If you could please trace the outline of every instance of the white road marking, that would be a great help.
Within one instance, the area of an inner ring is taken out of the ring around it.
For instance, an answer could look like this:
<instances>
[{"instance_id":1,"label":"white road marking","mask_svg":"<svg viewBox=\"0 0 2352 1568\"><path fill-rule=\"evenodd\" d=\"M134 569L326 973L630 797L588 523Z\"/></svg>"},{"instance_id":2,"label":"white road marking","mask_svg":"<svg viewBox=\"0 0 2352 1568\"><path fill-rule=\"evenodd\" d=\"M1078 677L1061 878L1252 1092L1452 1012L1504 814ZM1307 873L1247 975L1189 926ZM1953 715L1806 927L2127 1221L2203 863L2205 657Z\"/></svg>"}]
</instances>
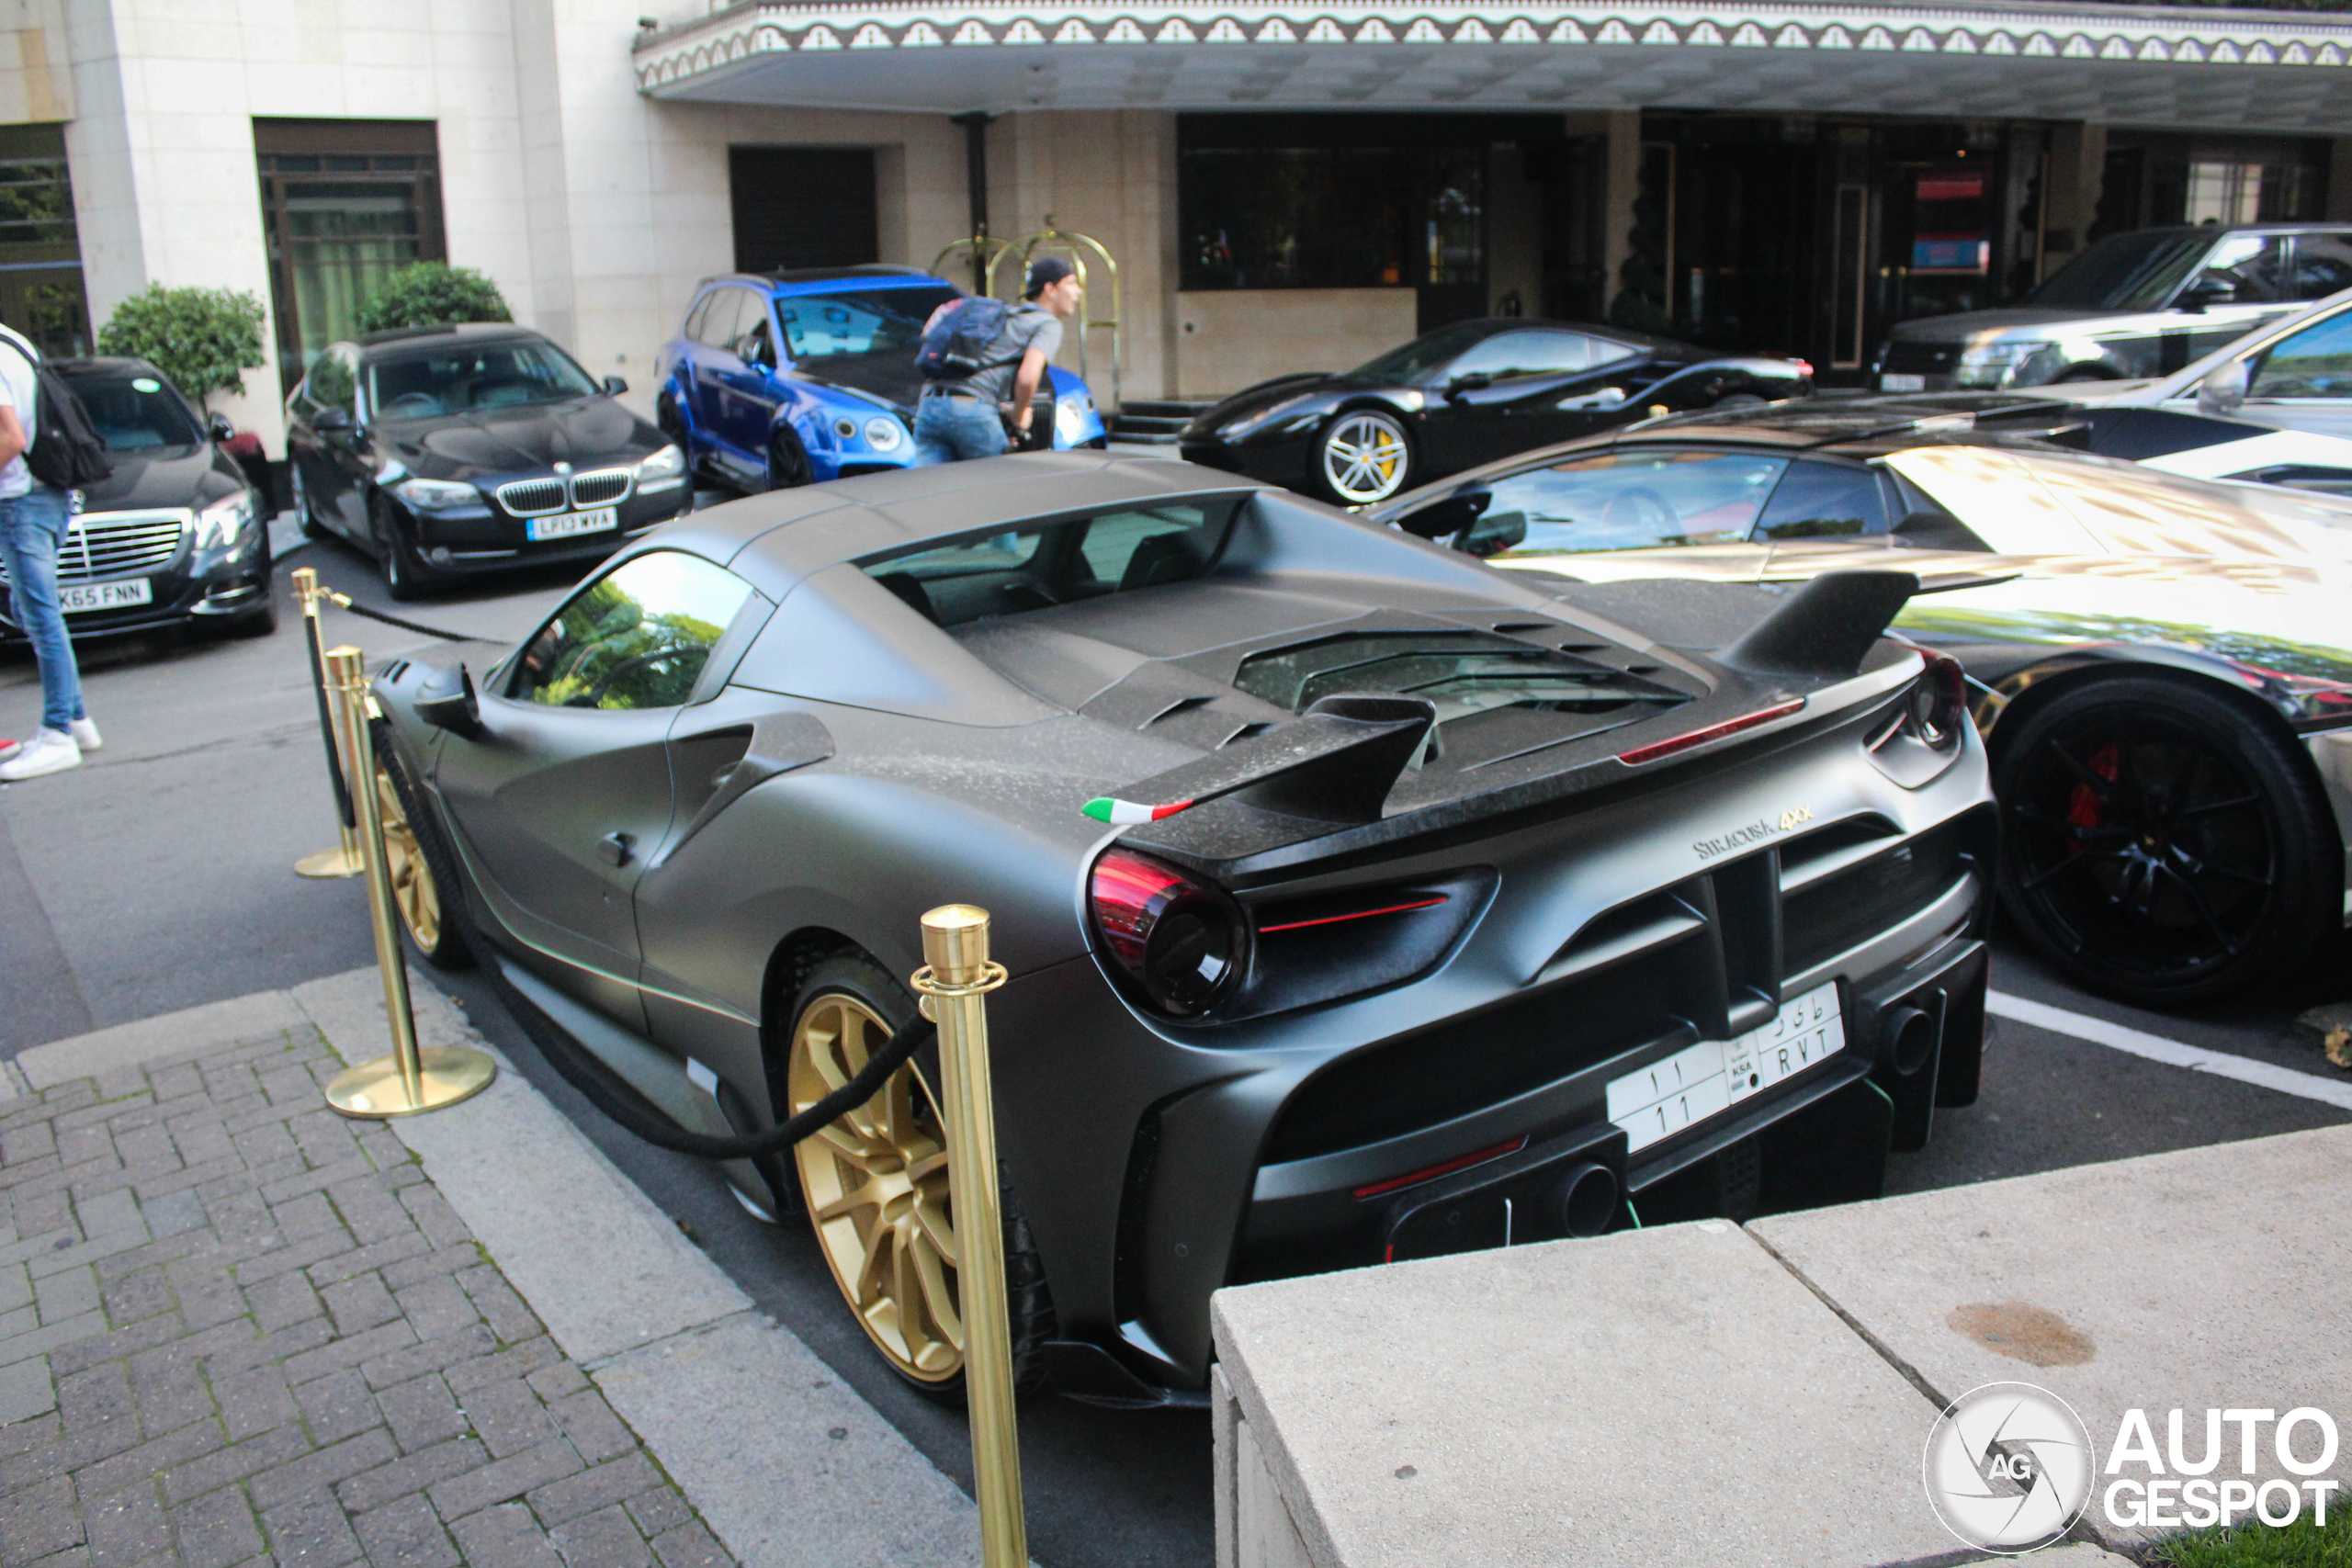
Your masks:
<instances>
[{"instance_id":1,"label":"white road marking","mask_svg":"<svg viewBox=\"0 0 2352 1568\"><path fill-rule=\"evenodd\" d=\"M1987 1008L1994 1014L2154 1061L2217 1076L2352 1111L2352 1083L2290 1069L2256 1059L2192 1046L2067 1010L1995 991L1988 994Z\"/></svg>"}]
</instances>

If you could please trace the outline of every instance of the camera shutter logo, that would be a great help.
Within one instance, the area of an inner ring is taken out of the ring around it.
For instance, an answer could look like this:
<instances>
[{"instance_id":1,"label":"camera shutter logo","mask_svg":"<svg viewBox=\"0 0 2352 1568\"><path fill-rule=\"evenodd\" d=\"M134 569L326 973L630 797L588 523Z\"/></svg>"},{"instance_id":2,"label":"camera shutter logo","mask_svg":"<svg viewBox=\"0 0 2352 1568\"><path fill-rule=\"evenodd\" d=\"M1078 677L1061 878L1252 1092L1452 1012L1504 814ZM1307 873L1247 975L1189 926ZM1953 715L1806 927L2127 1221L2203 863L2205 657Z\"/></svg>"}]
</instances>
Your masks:
<instances>
[{"instance_id":1,"label":"camera shutter logo","mask_svg":"<svg viewBox=\"0 0 2352 1568\"><path fill-rule=\"evenodd\" d=\"M2075 1412L2062 1400L2036 1385L1996 1382L1971 1391L1951 1404L1931 1429L1923 1456L1923 1479L1929 1502L1947 1529L1970 1546L1996 1553L2017 1554L2035 1550L2063 1537L2085 1510L2094 1483L2095 1457L2087 1430Z\"/></svg>"}]
</instances>

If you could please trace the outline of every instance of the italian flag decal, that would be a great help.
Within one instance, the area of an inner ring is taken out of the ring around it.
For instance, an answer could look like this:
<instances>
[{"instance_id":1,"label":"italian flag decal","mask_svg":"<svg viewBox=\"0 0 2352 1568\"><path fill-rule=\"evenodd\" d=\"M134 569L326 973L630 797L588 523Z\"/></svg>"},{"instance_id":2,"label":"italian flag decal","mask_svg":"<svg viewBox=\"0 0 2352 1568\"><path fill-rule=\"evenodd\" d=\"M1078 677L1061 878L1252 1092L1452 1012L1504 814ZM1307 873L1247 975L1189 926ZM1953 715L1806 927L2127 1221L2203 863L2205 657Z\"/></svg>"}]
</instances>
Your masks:
<instances>
[{"instance_id":1,"label":"italian flag decal","mask_svg":"<svg viewBox=\"0 0 2352 1568\"><path fill-rule=\"evenodd\" d=\"M1146 805L1108 797L1097 797L1087 802L1081 808L1084 815L1099 821L1116 826L1136 825L1158 820L1182 811L1194 803L1191 800L1158 805Z\"/></svg>"}]
</instances>

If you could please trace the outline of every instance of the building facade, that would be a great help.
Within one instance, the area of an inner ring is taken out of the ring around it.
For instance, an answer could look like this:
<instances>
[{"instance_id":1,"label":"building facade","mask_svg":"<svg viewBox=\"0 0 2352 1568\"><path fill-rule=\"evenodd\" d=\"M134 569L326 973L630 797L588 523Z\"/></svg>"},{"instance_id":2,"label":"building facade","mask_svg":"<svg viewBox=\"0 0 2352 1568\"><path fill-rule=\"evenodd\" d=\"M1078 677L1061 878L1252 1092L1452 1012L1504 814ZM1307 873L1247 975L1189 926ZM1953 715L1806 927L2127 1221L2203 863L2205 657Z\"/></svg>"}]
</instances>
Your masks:
<instances>
[{"instance_id":1,"label":"building facade","mask_svg":"<svg viewBox=\"0 0 2352 1568\"><path fill-rule=\"evenodd\" d=\"M516 310L650 409L651 364L701 276L721 270L877 261L968 272L969 234L1084 233L1116 259L1117 305L1098 262L1084 345L1098 393L1133 399L1211 396L1282 371L1341 367L1443 321L1492 313L1606 319L1725 347L1803 355L1830 381L1859 380L1893 321L2010 300L2100 234L2158 223L2351 216L2352 17L2051 0L1678 0L1023 3L1019 0L810 0L646 15L620 0L433 0L402 8L345 0L0 0L0 318L66 353L151 281L248 288L270 306L269 362L224 409L279 451L282 393L392 267L436 258L487 272Z\"/></svg>"}]
</instances>

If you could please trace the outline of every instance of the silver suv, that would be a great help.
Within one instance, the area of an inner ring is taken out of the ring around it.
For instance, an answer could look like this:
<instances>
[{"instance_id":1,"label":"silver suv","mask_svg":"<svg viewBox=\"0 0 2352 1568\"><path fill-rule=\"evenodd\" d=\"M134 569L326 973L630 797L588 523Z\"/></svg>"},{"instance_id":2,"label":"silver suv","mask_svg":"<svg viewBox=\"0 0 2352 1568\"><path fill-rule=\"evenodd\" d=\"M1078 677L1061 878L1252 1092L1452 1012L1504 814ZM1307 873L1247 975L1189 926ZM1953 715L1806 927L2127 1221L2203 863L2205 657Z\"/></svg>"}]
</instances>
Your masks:
<instances>
[{"instance_id":1,"label":"silver suv","mask_svg":"<svg viewBox=\"0 0 2352 1568\"><path fill-rule=\"evenodd\" d=\"M2352 287L2352 226L2274 224L2231 229L2211 227L2151 229L2101 239L2045 281L2016 307L1920 319L1894 326L1874 368L1882 390L2002 389L2058 382L2164 376L2304 303Z\"/></svg>"}]
</instances>

